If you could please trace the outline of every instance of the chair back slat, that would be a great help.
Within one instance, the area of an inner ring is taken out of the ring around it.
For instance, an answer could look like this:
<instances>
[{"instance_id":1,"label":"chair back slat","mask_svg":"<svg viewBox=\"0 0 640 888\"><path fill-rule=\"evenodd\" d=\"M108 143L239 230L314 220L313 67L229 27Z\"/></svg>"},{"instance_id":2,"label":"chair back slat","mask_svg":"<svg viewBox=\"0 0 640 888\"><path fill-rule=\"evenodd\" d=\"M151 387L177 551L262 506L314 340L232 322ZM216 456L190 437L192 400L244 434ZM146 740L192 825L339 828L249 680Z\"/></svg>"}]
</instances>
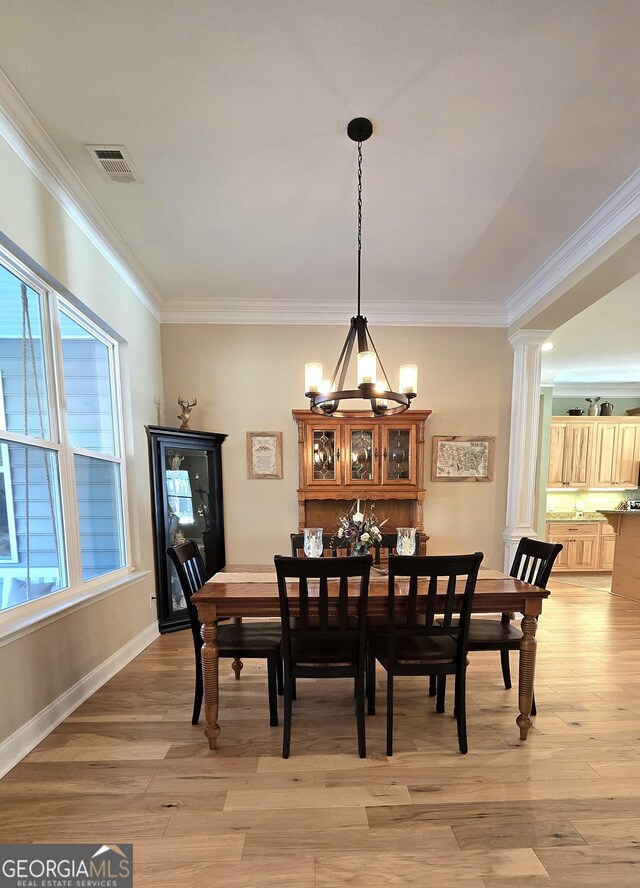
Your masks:
<instances>
[{"instance_id":1,"label":"chair back slat","mask_svg":"<svg viewBox=\"0 0 640 888\"><path fill-rule=\"evenodd\" d=\"M437 591L438 577L436 573L429 578L429 586L428 595L425 607L425 625L433 625L435 621L437 600Z\"/></svg>"},{"instance_id":2,"label":"chair back slat","mask_svg":"<svg viewBox=\"0 0 640 888\"><path fill-rule=\"evenodd\" d=\"M456 627L452 625L453 619L455 612L455 598L457 586L457 575L450 575L447 579L446 596L443 614L442 625L448 634L456 634Z\"/></svg>"},{"instance_id":3,"label":"chair back slat","mask_svg":"<svg viewBox=\"0 0 640 888\"><path fill-rule=\"evenodd\" d=\"M277 577L282 628L282 648L285 667L291 656L291 639L295 636L299 638L320 633L335 636L342 635L358 636L358 643L363 655L366 644L366 618L369 578L372 561L370 556L335 558L305 558L274 556ZM358 618L353 622L349 620L349 597L358 599L354 615ZM314 582L314 591L309 592L309 581ZM349 586L349 578L360 581ZM295 626L291 616L299 616ZM337 606L338 620L333 619Z\"/></svg>"},{"instance_id":4,"label":"chair back slat","mask_svg":"<svg viewBox=\"0 0 640 888\"><path fill-rule=\"evenodd\" d=\"M416 624L418 614L417 577L411 575L409 582L407 610L406 623L407 629Z\"/></svg>"},{"instance_id":5,"label":"chair back slat","mask_svg":"<svg viewBox=\"0 0 640 888\"><path fill-rule=\"evenodd\" d=\"M339 595L338 612L338 624L341 631L347 630L348 626L348 578L343 576L344 577L340 577Z\"/></svg>"},{"instance_id":6,"label":"chair back slat","mask_svg":"<svg viewBox=\"0 0 640 888\"><path fill-rule=\"evenodd\" d=\"M308 630L309 624L309 601L308 586L306 578L302 577L299 581L299 613L300 625L303 630Z\"/></svg>"},{"instance_id":7,"label":"chair back slat","mask_svg":"<svg viewBox=\"0 0 640 888\"><path fill-rule=\"evenodd\" d=\"M520 541L512 564L510 575L515 578L545 589L555 561L563 546L558 543L549 543L524 537Z\"/></svg>"},{"instance_id":8,"label":"chair back slat","mask_svg":"<svg viewBox=\"0 0 640 888\"><path fill-rule=\"evenodd\" d=\"M530 555L525 555L522 564L521 576L525 583L532 583L536 573L537 560Z\"/></svg>"},{"instance_id":9,"label":"chair back slat","mask_svg":"<svg viewBox=\"0 0 640 888\"><path fill-rule=\"evenodd\" d=\"M318 604L319 612L319 625L321 631L327 631L329 624L329 600L328 583L326 577L321 577L319 581L319 600Z\"/></svg>"}]
</instances>

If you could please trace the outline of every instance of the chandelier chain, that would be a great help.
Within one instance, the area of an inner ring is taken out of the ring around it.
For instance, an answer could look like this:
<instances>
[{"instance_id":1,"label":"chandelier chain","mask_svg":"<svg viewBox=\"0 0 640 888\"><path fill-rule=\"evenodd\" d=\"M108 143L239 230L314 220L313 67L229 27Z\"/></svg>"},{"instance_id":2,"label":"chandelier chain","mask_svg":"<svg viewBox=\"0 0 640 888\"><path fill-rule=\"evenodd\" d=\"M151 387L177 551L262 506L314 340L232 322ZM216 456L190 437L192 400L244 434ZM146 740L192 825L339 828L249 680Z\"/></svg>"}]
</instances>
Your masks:
<instances>
[{"instance_id":1,"label":"chandelier chain","mask_svg":"<svg viewBox=\"0 0 640 888\"><path fill-rule=\"evenodd\" d=\"M361 312L361 261L362 239L362 141L358 141L358 184L357 191L358 195L357 232L357 315L359 316Z\"/></svg>"},{"instance_id":2,"label":"chandelier chain","mask_svg":"<svg viewBox=\"0 0 640 888\"><path fill-rule=\"evenodd\" d=\"M373 127L370 120L363 118L354 118L347 127L347 136L357 143L357 315L351 318L349 329L331 379L323 379L323 364L312 362L305 365L306 396L310 399L311 412L326 417L351 415L340 406L342 401L363 400L370 402L371 410L360 410L359 417L398 415L407 410L416 394L409 386L416 388L417 372L413 372L413 379L407 384L406 379L409 375L400 368L402 392L393 390L367 325L367 319L361 315L362 198L362 144L372 135ZM346 380L353 350L358 354L357 368L358 376L357 388L346 389ZM414 365L406 365L407 370Z\"/></svg>"}]
</instances>

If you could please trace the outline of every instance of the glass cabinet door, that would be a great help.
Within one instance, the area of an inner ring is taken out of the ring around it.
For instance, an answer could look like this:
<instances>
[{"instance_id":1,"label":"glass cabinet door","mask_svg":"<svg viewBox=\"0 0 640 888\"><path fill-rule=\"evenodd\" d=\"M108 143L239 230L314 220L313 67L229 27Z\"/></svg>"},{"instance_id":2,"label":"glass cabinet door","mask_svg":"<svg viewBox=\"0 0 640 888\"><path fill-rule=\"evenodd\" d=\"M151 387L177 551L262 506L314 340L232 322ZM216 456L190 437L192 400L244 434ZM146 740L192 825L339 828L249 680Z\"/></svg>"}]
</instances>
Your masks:
<instances>
[{"instance_id":1,"label":"glass cabinet door","mask_svg":"<svg viewBox=\"0 0 640 888\"><path fill-rule=\"evenodd\" d=\"M338 427L322 426L311 430L311 452L307 470L308 484L339 483L340 448L339 446Z\"/></svg>"},{"instance_id":2,"label":"glass cabinet door","mask_svg":"<svg viewBox=\"0 0 640 888\"><path fill-rule=\"evenodd\" d=\"M415 427L401 427L395 428L391 427L385 430L385 444L383 452L383 483L396 484L415 484Z\"/></svg>"},{"instance_id":3,"label":"glass cabinet door","mask_svg":"<svg viewBox=\"0 0 640 888\"><path fill-rule=\"evenodd\" d=\"M347 440L346 467L347 476L346 481L347 485L372 485L378 483L378 429L372 426L348 426L346 430Z\"/></svg>"},{"instance_id":4,"label":"glass cabinet door","mask_svg":"<svg viewBox=\"0 0 640 888\"><path fill-rule=\"evenodd\" d=\"M175 446L165 446L162 455L162 476L164 480L165 524L165 538L168 546L175 546L193 539L198 545L204 561L208 561L206 547L206 533L210 528L210 493L208 455L207 451ZM173 617L177 611L186 611L186 602L173 564L167 556L168 590L168 599L166 603Z\"/></svg>"}]
</instances>

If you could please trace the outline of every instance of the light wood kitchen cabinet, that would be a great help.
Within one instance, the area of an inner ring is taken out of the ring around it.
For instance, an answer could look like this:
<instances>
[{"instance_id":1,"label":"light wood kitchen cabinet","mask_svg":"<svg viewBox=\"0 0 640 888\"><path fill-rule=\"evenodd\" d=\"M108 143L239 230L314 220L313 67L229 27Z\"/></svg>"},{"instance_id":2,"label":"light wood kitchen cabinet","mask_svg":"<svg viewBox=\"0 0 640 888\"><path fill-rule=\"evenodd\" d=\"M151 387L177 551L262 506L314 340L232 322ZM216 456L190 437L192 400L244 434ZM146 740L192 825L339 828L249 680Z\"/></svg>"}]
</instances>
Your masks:
<instances>
[{"instance_id":1,"label":"light wood kitchen cabinet","mask_svg":"<svg viewBox=\"0 0 640 888\"><path fill-rule=\"evenodd\" d=\"M635 487L638 480L638 467L640 460L640 427L637 422L602 421L595 424L595 455L591 487L603 487L608 488L618 486L625 488Z\"/></svg>"},{"instance_id":2,"label":"light wood kitchen cabinet","mask_svg":"<svg viewBox=\"0 0 640 888\"><path fill-rule=\"evenodd\" d=\"M388 519L385 530L394 530L399 526L412 526L423 532L424 472L424 424L431 411L412 410L408 413L376 419L360 418L357 411L337 419L324 419L307 410L294 410L293 415L298 425L299 475L298 503L299 507L299 530L309 526L321 526L329 530L336 526L338 517L356 500L375 502L376 514L380 520Z\"/></svg>"},{"instance_id":3,"label":"light wood kitchen cabinet","mask_svg":"<svg viewBox=\"0 0 640 888\"><path fill-rule=\"evenodd\" d=\"M594 427L594 421L551 420L551 431L548 488L560 488L565 487L586 488L590 486L592 474Z\"/></svg>"},{"instance_id":4,"label":"light wood kitchen cabinet","mask_svg":"<svg viewBox=\"0 0 640 888\"><path fill-rule=\"evenodd\" d=\"M598 564L597 570L613 570L614 562L614 555L616 539L615 534L601 536L599 543Z\"/></svg>"},{"instance_id":5,"label":"light wood kitchen cabinet","mask_svg":"<svg viewBox=\"0 0 640 888\"><path fill-rule=\"evenodd\" d=\"M552 417L550 431L549 469L547 487L560 489L570 487L581 489L590 488L634 488L638 483L640 456L640 422L638 418L624 417Z\"/></svg>"},{"instance_id":6,"label":"light wood kitchen cabinet","mask_svg":"<svg viewBox=\"0 0 640 888\"><path fill-rule=\"evenodd\" d=\"M547 541L560 543L564 546L554 565L554 572L570 571L577 572L586 572L602 570L611 570L613 565L613 552L615 545L615 538L606 522L601 521L559 522L547 522Z\"/></svg>"}]
</instances>

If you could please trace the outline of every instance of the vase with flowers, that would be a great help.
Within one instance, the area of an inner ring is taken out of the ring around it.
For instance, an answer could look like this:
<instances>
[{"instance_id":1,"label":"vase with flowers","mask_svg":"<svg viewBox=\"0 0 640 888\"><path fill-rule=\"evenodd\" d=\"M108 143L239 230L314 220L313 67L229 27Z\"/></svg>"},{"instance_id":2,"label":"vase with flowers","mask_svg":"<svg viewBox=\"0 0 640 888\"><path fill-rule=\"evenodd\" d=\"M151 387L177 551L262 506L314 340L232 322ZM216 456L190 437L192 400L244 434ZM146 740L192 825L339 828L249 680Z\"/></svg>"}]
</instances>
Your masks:
<instances>
[{"instance_id":1,"label":"vase with flowers","mask_svg":"<svg viewBox=\"0 0 640 888\"><path fill-rule=\"evenodd\" d=\"M382 535L380 528L385 524L388 519L379 522L372 507L367 511L366 501L361 512L360 505L360 499L352 505L348 513L339 517L339 526L331 541L331 545L341 546L346 542L351 555L366 555L370 553L370 549L381 541Z\"/></svg>"}]
</instances>

